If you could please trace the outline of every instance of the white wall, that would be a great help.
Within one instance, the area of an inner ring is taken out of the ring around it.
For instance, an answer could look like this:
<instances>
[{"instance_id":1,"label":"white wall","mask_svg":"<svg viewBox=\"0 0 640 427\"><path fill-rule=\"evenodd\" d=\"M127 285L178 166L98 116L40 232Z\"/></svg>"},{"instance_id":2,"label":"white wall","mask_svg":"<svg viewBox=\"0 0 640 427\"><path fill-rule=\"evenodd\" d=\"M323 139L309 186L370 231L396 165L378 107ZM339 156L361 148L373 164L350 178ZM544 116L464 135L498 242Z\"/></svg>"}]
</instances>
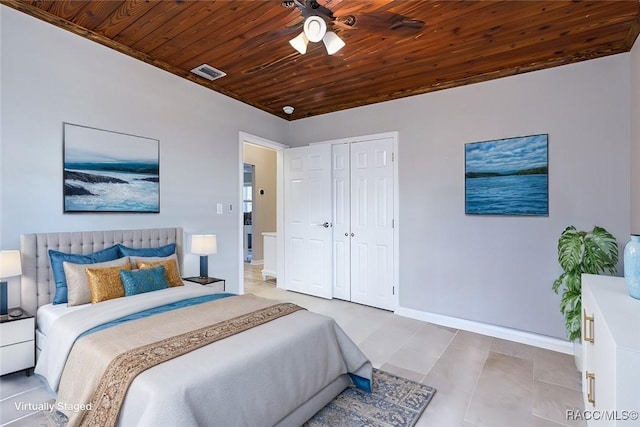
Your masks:
<instances>
[{"instance_id":1,"label":"white wall","mask_svg":"<svg viewBox=\"0 0 640 427\"><path fill-rule=\"evenodd\" d=\"M238 262L239 244L237 234L239 223L238 207L239 171L238 136L240 130L278 141L286 139L287 122L190 82L4 6L0 6L1 73L0 160L0 249L18 249L20 234L36 232L144 228L174 226L184 227L188 242L191 233L210 232L218 235L218 254L210 257L210 274L227 279L227 286L232 291L237 289L239 279ZM154 138L160 140L160 214L64 214L62 190L62 122L68 122ZM198 256L188 254L185 258L185 274L198 273ZM224 215L216 215L215 203L225 203ZM10 304L16 302L14 294ZM229 214L230 203L234 210Z\"/></svg>"},{"instance_id":2,"label":"white wall","mask_svg":"<svg viewBox=\"0 0 640 427\"><path fill-rule=\"evenodd\" d=\"M630 54L631 60L631 142L631 232L635 234L640 234L640 41L637 39Z\"/></svg>"},{"instance_id":3,"label":"white wall","mask_svg":"<svg viewBox=\"0 0 640 427\"><path fill-rule=\"evenodd\" d=\"M559 311L560 297L551 291L552 282L561 272L556 259L557 238L565 227L572 224L583 230L599 224L612 232L622 245L628 240L630 203L630 169L629 54L615 56L369 106L291 122L289 144L297 146L311 142L399 130L399 151L400 303L402 307L482 322L559 338L566 338L563 319ZM540 133L549 133L549 217L512 217L464 216L464 143Z\"/></svg>"}]
</instances>

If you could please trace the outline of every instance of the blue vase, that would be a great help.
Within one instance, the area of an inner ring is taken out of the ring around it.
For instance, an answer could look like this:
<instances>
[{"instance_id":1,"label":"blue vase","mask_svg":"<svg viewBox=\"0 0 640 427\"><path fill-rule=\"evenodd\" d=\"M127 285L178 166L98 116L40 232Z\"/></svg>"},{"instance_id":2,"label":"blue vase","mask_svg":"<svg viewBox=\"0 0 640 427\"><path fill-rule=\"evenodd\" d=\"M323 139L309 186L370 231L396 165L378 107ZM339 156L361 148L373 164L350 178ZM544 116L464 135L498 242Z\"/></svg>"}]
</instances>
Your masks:
<instances>
[{"instance_id":1,"label":"blue vase","mask_svg":"<svg viewBox=\"0 0 640 427\"><path fill-rule=\"evenodd\" d=\"M627 289L631 297L638 299L640 299L640 235L631 235L631 240L626 245L624 251L624 275Z\"/></svg>"}]
</instances>

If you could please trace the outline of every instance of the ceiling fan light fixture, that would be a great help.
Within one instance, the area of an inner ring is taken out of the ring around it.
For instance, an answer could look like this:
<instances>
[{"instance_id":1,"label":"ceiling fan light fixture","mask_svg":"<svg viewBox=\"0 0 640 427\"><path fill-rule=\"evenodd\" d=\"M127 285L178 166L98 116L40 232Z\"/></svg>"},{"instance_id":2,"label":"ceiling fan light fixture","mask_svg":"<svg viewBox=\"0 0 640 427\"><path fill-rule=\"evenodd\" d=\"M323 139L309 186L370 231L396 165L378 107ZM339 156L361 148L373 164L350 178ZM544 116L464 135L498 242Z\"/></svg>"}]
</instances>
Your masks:
<instances>
[{"instance_id":1,"label":"ceiling fan light fixture","mask_svg":"<svg viewBox=\"0 0 640 427\"><path fill-rule=\"evenodd\" d=\"M302 32L297 36L289 41L290 45L295 49L301 54L305 54L307 50L307 46L309 42L309 41L304 32Z\"/></svg>"},{"instance_id":2,"label":"ceiling fan light fixture","mask_svg":"<svg viewBox=\"0 0 640 427\"><path fill-rule=\"evenodd\" d=\"M345 42L341 39L334 32L328 31L325 35L323 39L324 44L329 55L332 55L339 51L341 48L345 46Z\"/></svg>"},{"instance_id":3,"label":"ceiling fan light fixture","mask_svg":"<svg viewBox=\"0 0 640 427\"><path fill-rule=\"evenodd\" d=\"M312 42L318 42L322 40L326 33L327 27L326 22L321 17L317 16L309 16L304 23L304 33L307 39Z\"/></svg>"},{"instance_id":4,"label":"ceiling fan light fixture","mask_svg":"<svg viewBox=\"0 0 640 427\"><path fill-rule=\"evenodd\" d=\"M297 50L300 54L305 54L309 43L323 41L324 44L329 55L333 55L343 47L345 46L345 42L332 31L327 31L327 23L322 17L313 15L305 19L303 27L303 32L289 41L292 47Z\"/></svg>"}]
</instances>

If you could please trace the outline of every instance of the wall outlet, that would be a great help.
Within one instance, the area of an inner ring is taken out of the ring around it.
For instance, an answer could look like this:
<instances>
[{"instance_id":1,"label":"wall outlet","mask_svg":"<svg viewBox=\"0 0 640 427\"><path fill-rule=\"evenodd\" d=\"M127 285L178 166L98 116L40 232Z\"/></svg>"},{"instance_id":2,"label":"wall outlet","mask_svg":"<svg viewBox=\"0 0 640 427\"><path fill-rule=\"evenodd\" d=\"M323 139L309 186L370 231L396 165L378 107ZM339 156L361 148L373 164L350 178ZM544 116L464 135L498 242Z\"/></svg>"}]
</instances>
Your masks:
<instances>
[{"instance_id":1,"label":"wall outlet","mask_svg":"<svg viewBox=\"0 0 640 427\"><path fill-rule=\"evenodd\" d=\"M223 205L222 203L218 203L217 206L217 214L223 214Z\"/></svg>"}]
</instances>

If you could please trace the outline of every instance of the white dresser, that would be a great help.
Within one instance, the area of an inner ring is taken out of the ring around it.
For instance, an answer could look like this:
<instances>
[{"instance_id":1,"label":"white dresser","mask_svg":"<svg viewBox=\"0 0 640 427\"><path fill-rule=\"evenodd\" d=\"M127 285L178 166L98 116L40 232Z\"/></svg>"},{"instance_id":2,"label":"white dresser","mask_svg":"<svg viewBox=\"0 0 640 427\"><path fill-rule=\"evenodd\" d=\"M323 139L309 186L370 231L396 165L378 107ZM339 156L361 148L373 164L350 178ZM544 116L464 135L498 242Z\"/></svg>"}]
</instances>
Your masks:
<instances>
[{"instance_id":1,"label":"white dresser","mask_svg":"<svg viewBox=\"0 0 640 427\"><path fill-rule=\"evenodd\" d=\"M584 274L582 280L582 339L584 371L582 377L586 419L589 426L640 426L638 415L640 411L640 300L634 299L627 294L624 278Z\"/></svg>"}]
</instances>

